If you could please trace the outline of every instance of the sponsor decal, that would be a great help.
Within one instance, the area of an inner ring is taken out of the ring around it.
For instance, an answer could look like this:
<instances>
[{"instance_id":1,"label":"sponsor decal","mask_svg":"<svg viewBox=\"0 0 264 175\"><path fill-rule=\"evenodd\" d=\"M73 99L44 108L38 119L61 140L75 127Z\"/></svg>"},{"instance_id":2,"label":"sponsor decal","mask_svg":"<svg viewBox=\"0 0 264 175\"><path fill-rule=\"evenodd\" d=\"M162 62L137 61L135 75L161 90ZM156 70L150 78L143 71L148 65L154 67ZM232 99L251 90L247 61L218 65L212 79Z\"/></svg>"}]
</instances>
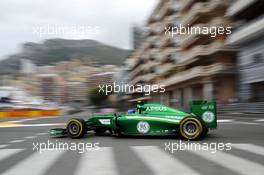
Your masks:
<instances>
[{"instance_id":1,"label":"sponsor decal","mask_svg":"<svg viewBox=\"0 0 264 175\"><path fill-rule=\"evenodd\" d=\"M178 119L174 118L176 119L166 118L159 117L143 116L126 116L126 119L137 120L141 120L156 121L163 122L174 123L178 124L179 123L181 119Z\"/></svg>"},{"instance_id":2,"label":"sponsor decal","mask_svg":"<svg viewBox=\"0 0 264 175\"><path fill-rule=\"evenodd\" d=\"M203 113L202 118L205 122L209 123L213 121L214 121L215 117L214 113L210 111L207 111Z\"/></svg>"},{"instance_id":3,"label":"sponsor decal","mask_svg":"<svg viewBox=\"0 0 264 175\"><path fill-rule=\"evenodd\" d=\"M165 116L165 118L178 119L182 119L184 117L182 116Z\"/></svg>"},{"instance_id":4,"label":"sponsor decal","mask_svg":"<svg viewBox=\"0 0 264 175\"><path fill-rule=\"evenodd\" d=\"M110 119L99 119L99 122L104 125L110 125L111 121L110 123Z\"/></svg>"},{"instance_id":5,"label":"sponsor decal","mask_svg":"<svg viewBox=\"0 0 264 175\"><path fill-rule=\"evenodd\" d=\"M214 109L214 105L205 105L200 108L203 110L213 110Z\"/></svg>"},{"instance_id":6,"label":"sponsor decal","mask_svg":"<svg viewBox=\"0 0 264 175\"><path fill-rule=\"evenodd\" d=\"M144 134L145 134L149 131L150 127L151 126L147 123L149 122L144 121L140 121L139 123L138 121L137 128L138 132Z\"/></svg>"},{"instance_id":7,"label":"sponsor decal","mask_svg":"<svg viewBox=\"0 0 264 175\"><path fill-rule=\"evenodd\" d=\"M146 110L147 111L167 111L167 107L163 106L159 107L161 106L154 107L156 106L149 106L151 107L147 107Z\"/></svg>"}]
</instances>

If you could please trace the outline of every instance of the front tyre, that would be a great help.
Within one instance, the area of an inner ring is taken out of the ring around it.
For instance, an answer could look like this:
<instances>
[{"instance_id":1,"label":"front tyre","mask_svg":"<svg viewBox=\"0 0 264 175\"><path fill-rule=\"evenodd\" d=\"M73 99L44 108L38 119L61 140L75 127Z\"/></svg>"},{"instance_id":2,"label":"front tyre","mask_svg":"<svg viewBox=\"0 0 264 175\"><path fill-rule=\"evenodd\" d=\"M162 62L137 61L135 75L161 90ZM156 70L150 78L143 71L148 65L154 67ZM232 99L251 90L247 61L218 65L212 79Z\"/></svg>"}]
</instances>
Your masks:
<instances>
[{"instance_id":1,"label":"front tyre","mask_svg":"<svg viewBox=\"0 0 264 175\"><path fill-rule=\"evenodd\" d=\"M84 120L82 119L73 118L72 120L71 118L67 124L66 128L68 136L71 138L82 138L86 133L86 124Z\"/></svg>"},{"instance_id":2,"label":"front tyre","mask_svg":"<svg viewBox=\"0 0 264 175\"><path fill-rule=\"evenodd\" d=\"M205 130L202 123L199 119L192 117L188 117L184 119L183 119L180 124L179 128L181 136L185 139L190 140L195 140L201 138L205 131Z\"/></svg>"}]
</instances>

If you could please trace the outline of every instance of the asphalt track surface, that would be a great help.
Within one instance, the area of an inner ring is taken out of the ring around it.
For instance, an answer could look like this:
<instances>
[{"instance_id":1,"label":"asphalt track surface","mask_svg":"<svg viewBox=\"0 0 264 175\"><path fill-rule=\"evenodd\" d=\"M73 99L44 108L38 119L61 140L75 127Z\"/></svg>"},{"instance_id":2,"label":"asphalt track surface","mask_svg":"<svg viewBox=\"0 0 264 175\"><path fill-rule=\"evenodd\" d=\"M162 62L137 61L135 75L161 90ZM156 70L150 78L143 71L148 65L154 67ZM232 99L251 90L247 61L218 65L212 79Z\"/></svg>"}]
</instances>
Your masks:
<instances>
[{"instance_id":1,"label":"asphalt track surface","mask_svg":"<svg viewBox=\"0 0 264 175\"><path fill-rule=\"evenodd\" d=\"M264 171L264 115L230 114L226 114L218 116L218 129L209 132L208 136L202 140L194 142L183 141L176 137L129 137L121 138L111 137L110 135L98 136L92 133L88 133L83 139L71 139L67 138L53 139L48 134L49 128L61 127L73 116L69 116L38 118L24 118L0 119L0 174L7 175L36 175L40 174L59 175L83 174L100 175L150 175L155 174L160 175L183 174L195 175L200 174L210 175L215 174L229 174L233 175L244 174L253 175L257 174L262 175ZM203 145L199 150L191 149L179 150L179 143L189 144L193 143ZM72 148L64 149L53 149L53 146L60 143L68 144ZM208 148L216 144L221 144L225 149L217 150ZM84 113L76 115L77 117L86 118L88 114ZM43 146L50 144L50 150ZM231 150L227 149L226 145L230 146Z\"/></svg>"}]
</instances>

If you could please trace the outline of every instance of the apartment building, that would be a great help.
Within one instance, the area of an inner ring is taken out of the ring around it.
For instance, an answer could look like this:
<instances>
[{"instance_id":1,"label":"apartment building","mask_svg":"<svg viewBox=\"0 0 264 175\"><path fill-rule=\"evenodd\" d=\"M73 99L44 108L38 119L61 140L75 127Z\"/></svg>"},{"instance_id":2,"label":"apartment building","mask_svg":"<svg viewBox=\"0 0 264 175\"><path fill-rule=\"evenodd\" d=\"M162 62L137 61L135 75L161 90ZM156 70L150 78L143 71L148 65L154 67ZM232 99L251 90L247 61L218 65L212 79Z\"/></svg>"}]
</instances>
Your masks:
<instances>
[{"instance_id":1,"label":"apartment building","mask_svg":"<svg viewBox=\"0 0 264 175\"><path fill-rule=\"evenodd\" d=\"M238 55L239 81L239 96L241 102L255 102L264 101L264 50L264 10L263 12L264 4L264 0L235 0L230 6L227 12L227 16L232 17L234 21L238 24L235 30L228 40L228 44L235 46L239 46L240 49Z\"/></svg>"},{"instance_id":2,"label":"apartment building","mask_svg":"<svg viewBox=\"0 0 264 175\"><path fill-rule=\"evenodd\" d=\"M146 25L148 29L144 42L141 48L135 50L130 56L131 68L129 76L131 84L159 84L164 85L166 89L166 93L160 93L152 94L151 98L147 98L149 102L157 102L176 107L187 107L190 100L206 99L207 100L214 99L226 103L234 100L236 96L236 61L235 56L237 49L226 44L227 34L217 35L213 37L209 34L201 34L197 33L185 34L180 34L172 36L165 34L165 30L169 28L183 26L187 28L196 27L200 28L204 27L233 26L228 17L225 16L230 1L226 0L165 0L159 2L149 19ZM141 94L134 94L132 98L138 98Z\"/></svg>"},{"instance_id":3,"label":"apartment building","mask_svg":"<svg viewBox=\"0 0 264 175\"><path fill-rule=\"evenodd\" d=\"M63 79L59 76L56 74L40 74L39 76L38 74L39 87L40 95L44 98L42 99L47 100L53 102L61 103L65 102L65 93L66 95L65 87L65 83Z\"/></svg>"},{"instance_id":4,"label":"apartment building","mask_svg":"<svg viewBox=\"0 0 264 175\"><path fill-rule=\"evenodd\" d=\"M81 82L75 81L77 82L67 82L66 85L67 94L66 95L66 101L69 102L77 102L84 103L88 101L88 88L86 83L85 82Z\"/></svg>"}]
</instances>

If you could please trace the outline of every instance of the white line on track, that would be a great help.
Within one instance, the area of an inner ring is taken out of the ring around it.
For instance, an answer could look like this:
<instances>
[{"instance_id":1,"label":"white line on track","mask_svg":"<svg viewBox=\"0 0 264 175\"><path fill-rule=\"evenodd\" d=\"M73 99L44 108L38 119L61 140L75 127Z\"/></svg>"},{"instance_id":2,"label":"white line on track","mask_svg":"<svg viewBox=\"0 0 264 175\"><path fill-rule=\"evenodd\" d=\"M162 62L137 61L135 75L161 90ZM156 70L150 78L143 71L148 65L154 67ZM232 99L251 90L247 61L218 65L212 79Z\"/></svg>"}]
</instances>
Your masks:
<instances>
[{"instance_id":1,"label":"white line on track","mask_svg":"<svg viewBox=\"0 0 264 175\"><path fill-rule=\"evenodd\" d=\"M28 137L24 137L24 139L33 139L38 137L36 136L26 136Z\"/></svg>"},{"instance_id":2,"label":"white line on track","mask_svg":"<svg viewBox=\"0 0 264 175\"><path fill-rule=\"evenodd\" d=\"M63 126L66 124L64 123L43 123L45 124L41 123L43 124L20 124L8 126L0 126L0 128L6 128L21 127L34 127L49 126Z\"/></svg>"},{"instance_id":3,"label":"white line on track","mask_svg":"<svg viewBox=\"0 0 264 175\"><path fill-rule=\"evenodd\" d=\"M27 118L16 120L12 120L8 121L10 120L4 121L2 122L16 123L20 123L28 121L31 121L44 119L48 119L51 118L49 119L55 118L62 117L60 116L48 116L44 117L41 117Z\"/></svg>"},{"instance_id":4,"label":"white line on track","mask_svg":"<svg viewBox=\"0 0 264 175\"><path fill-rule=\"evenodd\" d=\"M20 143L26 141L24 140L13 140L8 143Z\"/></svg>"},{"instance_id":5,"label":"white line on track","mask_svg":"<svg viewBox=\"0 0 264 175\"><path fill-rule=\"evenodd\" d=\"M54 163L64 152L65 151L49 151L45 152L41 152L43 153L36 152L32 155L25 159L19 163L13 166L7 171L1 174L4 175L13 175L20 174L33 175L42 174L48 170Z\"/></svg>"},{"instance_id":6,"label":"white line on track","mask_svg":"<svg viewBox=\"0 0 264 175\"><path fill-rule=\"evenodd\" d=\"M21 149L4 149L0 150L0 156L1 154L0 159L1 160L3 160L23 150Z\"/></svg>"},{"instance_id":7,"label":"white line on track","mask_svg":"<svg viewBox=\"0 0 264 175\"><path fill-rule=\"evenodd\" d=\"M216 121L219 123L232 122L234 120L230 119L220 119Z\"/></svg>"},{"instance_id":8,"label":"white line on track","mask_svg":"<svg viewBox=\"0 0 264 175\"><path fill-rule=\"evenodd\" d=\"M106 175L104 174L110 175L114 175L118 174L118 171L116 165L112 148L108 148L106 147L102 148L102 146L99 150L84 152L86 153L82 154L81 161L78 168L77 167L77 171L76 175L80 175L87 174L87 172L89 171L88 175L89 174L98 175Z\"/></svg>"},{"instance_id":9,"label":"white line on track","mask_svg":"<svg viewBox=\"0 0 264 175\"><path fill-rule=\"evenodd\" d=\"M264 171L264 166L258 163L253 162L245 159L243 159L237 156L231 155L231 154L219 151L215 152L217 153L212 153L208 151L198 150L200 151L190 151L202 157L203 158L207 159L224 167L232 170L238 174L247 175L259 175L263 173Z\"/></svg>"},{"instance_id":10,"label":"white line on track","mask_svg":"<svg viewBox=\"0 0 264 175\"><path fill-rule=\"evenodd\" d=\"M262 123L246 122L238 121L237 121L233 123L239 124L252 125L258 125L263 126Z\"/></svg>"},{"instance_id":11,"label":"white line on track","mask_svg":"<svg viewBox=\"0 0 264 175\"><path fill-rule=\"evenodd\" d=\"M34 135L40 136L43 135L47 135L49 133L38 133Z\"/></svg>"},{"instance_id":12,"label":"white line on track","mask_svg":"<svg viewBox=\"0 0 264 175\"><path fill-rule=\"evenodd\" d=\"M10 145L6 144L4 145L0 145L0 148L5 148L9 146Z\"/></svg>"},{"instance_id":13,"label":"white line on track","mask_svg":"<svg viewBox=\"0 0 264 175\"><path fill-rule=\"evenodd\" d=\"M256 120L253 121L260 122L264 122L264 119L258 119Z\"/></svg>"},{"instance_id":14,"label":"white line on track","mask_svg":"<svg viewBox=\"0 0 264 175\"><path fill-rule=\"evenodd\" d=\"M27 118L27 119L13 120L9 121L5 121L5 122L14 123L19 123L27 121L32 121L40 119L38 118Z\"/></svg>"},{"instance_id":15,"label":"white line on track","mask_svg":"<svg viewBox=\"0 0 264 175\"><path fill-rule=\"evenodd\" d=\"M166 175L173 174L182 174L195 175L200 174L191 168L191 167L177 159L168 154L164 152L159 148L155 146L133 146L135 147L131 147L131 148L148 167L155 172L155 175L163 175L168 174Z\"/></svg>"}]
</instances>

